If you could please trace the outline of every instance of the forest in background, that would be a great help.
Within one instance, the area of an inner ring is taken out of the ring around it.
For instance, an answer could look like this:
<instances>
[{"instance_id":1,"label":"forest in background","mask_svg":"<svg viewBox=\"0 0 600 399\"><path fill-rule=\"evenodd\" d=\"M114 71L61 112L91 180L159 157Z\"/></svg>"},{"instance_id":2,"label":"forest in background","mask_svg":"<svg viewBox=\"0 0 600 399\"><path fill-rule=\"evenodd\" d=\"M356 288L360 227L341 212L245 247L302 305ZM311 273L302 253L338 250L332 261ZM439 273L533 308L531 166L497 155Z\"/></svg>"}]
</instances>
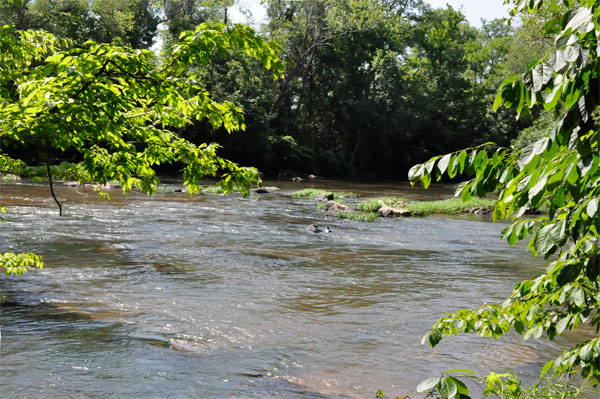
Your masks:
<instances>
[{"instance_id":1,"label":"forest in background","mask_svg":"<svg viewBox=\"0 0 600 399\"><path fill-rule=\"evenodd\" d=\"M404 180L409 167L434 155L493 141L500 145L509 145L530 122L517 120L514 112L503 108L493 113L492 106L497 88L505 77L519 72L546 51L552 40L544 35L543 24L551 17L550 12L527 16L511 26L506 20L485 21L480 28L471 26L460 11L451 8L435 9L420 0L321 0L297 1L268 0L265 4L269 21L258 29L261 35L280 44L285 51L281 56L288 66L285 74L276 81L259 61L240 50L214 55L205 69L189 67L216 101L230 100L245 111L245 131L229 134L224 127L215 129L206 119L182 128L176 133L194 143L216 142L222 145L219 155L243 165L257 167L267 177L308 174L332 177ZM146 49L162 41L162 57L168 54L181 33L203 22L229 22L227 11L234 1L210 0L94 0L24 0L0 3L0 25L14 24L17 29L41 29L72 41L74 47L88 40ZM33 165L40 162L26 148L4 149ZM544 114L542 122L554 118Z\"/></svg>"}]
</instances>

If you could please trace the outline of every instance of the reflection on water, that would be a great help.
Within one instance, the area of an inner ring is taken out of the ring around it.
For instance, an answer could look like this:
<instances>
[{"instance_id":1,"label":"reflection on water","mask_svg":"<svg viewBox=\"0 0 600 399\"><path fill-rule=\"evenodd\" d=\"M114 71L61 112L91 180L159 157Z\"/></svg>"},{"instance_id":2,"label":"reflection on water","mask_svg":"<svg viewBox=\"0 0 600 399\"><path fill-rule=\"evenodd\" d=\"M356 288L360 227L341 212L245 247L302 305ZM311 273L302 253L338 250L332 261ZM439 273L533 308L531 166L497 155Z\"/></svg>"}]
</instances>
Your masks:
<instances>
[{"instance_id":1,"label":"reflection on water","mask_svg":"<svg viewBox=\"0 0 600 399\"><path fill-rule=\"evenodd\" d=\"M391 395L412 394L419 381L446 369L472 367L482 372L516 367L522 377L532 380L546 361L557 354L564 338L557 343L526 341L512 335L499 342L464 336L448 339L433 350L419 344L421 337L438 317L453 309L501 300L509 293L516 280L531 277L543 269L544 262L530 259L522 247L510 248L498 237L502 226L477 217L440 217L381 220L368 224L323 217L310 200L291 199L291 190L302 186L289 183L278 192L248 199L210 195L192 197L179 193L162 193L150 198L134 194L127 196L114 192L112 201L99 200L92 190L59 188L59 196L68 199L65 216L59 218L45 186L1 185L2 203L12 208L0 230L1 251L32 251L43 255L47 266L22 278L0 277L4 297L2 307L2 365L1 392L11 392L11 397L76 398L204 397L245 398L347 398L370 397L380 388ZM449 196L452 188L443 187L427 192L404 185L337 185L336 189L358 192L361 196L400 195L415 199ZM313 223L331 228L331 233L314 234L306 228ZM332 189L332 182L317 183Z\"/></svg>"}]
</instances>

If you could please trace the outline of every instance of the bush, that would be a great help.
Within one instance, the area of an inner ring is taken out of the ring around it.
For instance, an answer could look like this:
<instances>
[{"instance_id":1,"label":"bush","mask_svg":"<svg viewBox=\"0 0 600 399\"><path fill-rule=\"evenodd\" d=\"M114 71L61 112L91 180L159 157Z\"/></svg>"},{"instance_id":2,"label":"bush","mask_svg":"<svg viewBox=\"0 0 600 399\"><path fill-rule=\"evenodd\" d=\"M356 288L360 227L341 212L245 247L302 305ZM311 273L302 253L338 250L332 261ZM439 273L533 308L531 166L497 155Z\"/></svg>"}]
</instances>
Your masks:
<instances>
[{"instance_id":1,"label":"bush","mask_svg":"<svg viewBox=\"0 0 600 399\"><path fill-rule=\"evenodd\" d=\"M91 181L89 174L81 165L67 162L63 162L58 165L51 165L50 168L53 180L75 180L81 182ZM40 166L25 166L21 168L20 174L24 177L32 178L34 182L43 182L47 181L47 168L44 164Z\"/></svg>"}]
</instances>

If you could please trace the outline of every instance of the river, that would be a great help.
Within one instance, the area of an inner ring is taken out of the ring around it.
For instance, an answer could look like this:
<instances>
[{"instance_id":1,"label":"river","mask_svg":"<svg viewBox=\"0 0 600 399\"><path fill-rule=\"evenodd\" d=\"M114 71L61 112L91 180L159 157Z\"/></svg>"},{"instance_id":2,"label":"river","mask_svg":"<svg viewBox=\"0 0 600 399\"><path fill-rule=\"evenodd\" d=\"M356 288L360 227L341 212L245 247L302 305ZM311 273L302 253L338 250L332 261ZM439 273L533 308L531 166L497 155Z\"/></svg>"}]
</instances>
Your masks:
<instances>
[{"instance_id":1,"label":"river","mask_svg":"<svg viewBox=\"0 0 600 399\"><path fill-rule=\"evenodd\" d=\"M68 199L61 218L46 186L6 183L0 185L1 203L11 208L0 228L0 251L30 251L43 255L47 266L21 277L0 276L3 296L1 314L2 329L0 394L7 398L371 398L380 387L387 396L412 395L419 381L451 368L472 368L482 373L515 369L522 378L532 381L544 363L558 354L569 337L554 342L527 340L511 334L497 341L466 335L444 339L435 349L419 344L428 327L446 312L500 301L508 295L517 280L532 277L544 269L545 261L533 259L522 246L510 247L499 237L503 225L478 216L408 218L367 223L324 217L313 200L291 198L291 191L313 185L357 192L361 198L393 194L415 199L449 196L448 186L426 191L403 184L369 185L332 182L300 183L265 182L283 190L249 198L204 194L192 197L184 193L161 192L151 197L111 190L112 200L101 200L91 189L57 187L59 197ZM306 228L312 223L331 228L331 232L315 234Z\"/></svg>"}]
</instances>

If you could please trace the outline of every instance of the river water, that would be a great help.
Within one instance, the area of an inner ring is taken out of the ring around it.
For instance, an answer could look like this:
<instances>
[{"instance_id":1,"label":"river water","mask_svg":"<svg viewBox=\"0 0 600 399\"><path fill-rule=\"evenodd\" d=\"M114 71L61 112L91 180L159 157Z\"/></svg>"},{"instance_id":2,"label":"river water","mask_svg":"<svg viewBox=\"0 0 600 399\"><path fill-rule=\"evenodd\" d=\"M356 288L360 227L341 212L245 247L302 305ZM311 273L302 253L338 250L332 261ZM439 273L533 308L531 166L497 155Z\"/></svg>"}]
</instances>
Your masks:
<instances>
[{"instance_id":1,"label":"river water","mask_svg":"<svg viewBox=\"0 0 600 399\"><path fill-rule=\"evenodd\" d=\"M420 345L420 340L434 321L448 311L496 302L506 297L517 280L533 277L543 269L546 262L530 258L523 246L510 247L499 237L503 225L478 216L408 218L364 223L324 217L313 200L291 198L291 191L311 185L357 192L362 197L394 194L416 199L449 196L449 187L426 191L406 185L350 185L333 182L302 184L266 182L283 190L250 198L205 194L193 197L183 193L163 192L150 197L111 190L112 200L101 200L91 189L58 187L58 196L68 200L61 218L45 186L5 183L0 186L1 202L11 208L0 228L0 251L30 251L43 255L47 267L20 277L2 277L0 396L15 398L371 398L380 387L388 395L415 395L414 390L419 381L451 368L472 368L482 373L512 369L531 382L544 363L558 354L568 337L554 342L523 340L514 334L495 341L468 335L444 339L435 349ZM315 234L306 228L312 223L331 228L331 232Z\"/></svg>"}]
</instances>

